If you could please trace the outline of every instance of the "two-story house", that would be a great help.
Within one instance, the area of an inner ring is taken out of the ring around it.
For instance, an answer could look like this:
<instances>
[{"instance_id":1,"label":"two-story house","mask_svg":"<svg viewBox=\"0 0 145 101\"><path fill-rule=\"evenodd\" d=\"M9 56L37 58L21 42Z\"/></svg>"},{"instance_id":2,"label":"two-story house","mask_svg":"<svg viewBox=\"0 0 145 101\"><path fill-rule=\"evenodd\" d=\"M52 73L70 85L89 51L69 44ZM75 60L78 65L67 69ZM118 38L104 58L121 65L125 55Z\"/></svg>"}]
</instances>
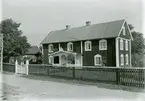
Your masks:
<instances>
[{"instance_id":1,"label":"two-story house","mask_svg":"<svg viewBox=\"0 0 145 101\"><path fill-rule=\"evenodd\" d=\"M80 66L106 66L111 67L109 66L118 67L127 67L131 66L131 40L133 40L129 27L126 21L124 20L118 20L116 21L107 22L105 23L93 24L92 25L90 21L87 21L85 25L80 27L72 28L71 29L69 25L67 25L65 29L53 31L50 32L41 43L43 47L43 59L44 64L63 65L67 65L70 63L73 65ZM68 59L74 61L68 63Z\"/></svg>"}]
</instances>

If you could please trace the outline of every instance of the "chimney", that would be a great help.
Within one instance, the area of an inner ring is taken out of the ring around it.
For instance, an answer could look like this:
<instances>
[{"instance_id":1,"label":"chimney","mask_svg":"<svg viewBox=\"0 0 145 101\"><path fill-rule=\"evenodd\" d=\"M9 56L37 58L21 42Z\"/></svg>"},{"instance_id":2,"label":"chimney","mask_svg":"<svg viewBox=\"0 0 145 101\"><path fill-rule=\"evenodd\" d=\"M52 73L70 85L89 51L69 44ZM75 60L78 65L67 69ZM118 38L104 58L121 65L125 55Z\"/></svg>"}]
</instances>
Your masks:
<instances>
[{"instance_id":1,"label":"chimney","mask_svg":"<svg viewBox=\"0 0 145 101\"><path fill-rule=\"evenodd\" d=\"M69 29L70 29L70 25L66 25L66 30Z\"/></svg>"},{"instance_id":2,"label":"chimney","mask_svg":"<svg viewBox=\"0 0 145 101\"><path fill-rule=\"evenodd\" d=\"M90 21L86 21L86 26L92 25L91 24L91 22Z\"/></svg>"}]
</instances>

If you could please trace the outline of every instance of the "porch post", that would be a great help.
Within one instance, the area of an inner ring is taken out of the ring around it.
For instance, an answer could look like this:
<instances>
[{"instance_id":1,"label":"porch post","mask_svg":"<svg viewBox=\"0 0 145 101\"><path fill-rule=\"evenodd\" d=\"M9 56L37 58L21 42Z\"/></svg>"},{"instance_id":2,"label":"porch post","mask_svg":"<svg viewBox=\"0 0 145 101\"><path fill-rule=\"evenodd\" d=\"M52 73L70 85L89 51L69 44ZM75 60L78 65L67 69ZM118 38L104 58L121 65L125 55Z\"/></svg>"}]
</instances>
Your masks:
<instances>
[{"instance_id":1,"label":"porch post","mask_svg":"<svg viewBox=\"0 0 145 101\"><path fill-rule=\"evenodd\" d=\"M82 57L83 51L83 44L81 40L81 66L83 66L83 55Z\"/></svg>"},{"instance_id":2,"label":"porch post","mask_svg":"<svg viewBox=\"0 0 145 101\"><path fill-rule=\"evenodd\" d=\"M76 54L75 57L75 66L77 63Z\"/></svg>"},{"instance_id":3,"label":"porch post","mask_svg":"<svg viewBox=\"0 0 145 101\"><path fill-rule=\"evenodd\" d=\"M61 65L61 55L59 55L59 65Z\"/></svg>"}]
</instances>

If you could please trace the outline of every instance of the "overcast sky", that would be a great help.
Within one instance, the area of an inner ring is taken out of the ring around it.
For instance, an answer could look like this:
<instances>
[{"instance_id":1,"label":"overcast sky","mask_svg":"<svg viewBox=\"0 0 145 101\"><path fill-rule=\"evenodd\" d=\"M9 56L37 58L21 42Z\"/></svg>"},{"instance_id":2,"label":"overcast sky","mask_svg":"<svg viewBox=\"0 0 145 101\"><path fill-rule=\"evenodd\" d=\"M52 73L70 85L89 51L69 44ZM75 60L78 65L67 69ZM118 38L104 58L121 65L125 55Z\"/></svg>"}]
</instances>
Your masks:
<instances>
[{"instance_id":1,"label":"overcast sky","mask_svg":"<svg viewBox=\"0 0 145 101\"><path fill-rule=\"evenodd\" d=\"M133 25L138 32L143 32L142 29L142 16L143 18L142 12L143 14L142 7L142 0L3 0L3 19L10 18L11 18L15 21L20 22L22 23L21 28L22 32L23 31L24 35L28 37L28 41L33 45L39 45L40 43L47 35L51 30L55 30L64 29L65 25L69 25L72 27L82 26L84 25L86 21L91 21L92 24L109 21L124 19L126 19L128 23Z\"/></svg>"}]
</instances>

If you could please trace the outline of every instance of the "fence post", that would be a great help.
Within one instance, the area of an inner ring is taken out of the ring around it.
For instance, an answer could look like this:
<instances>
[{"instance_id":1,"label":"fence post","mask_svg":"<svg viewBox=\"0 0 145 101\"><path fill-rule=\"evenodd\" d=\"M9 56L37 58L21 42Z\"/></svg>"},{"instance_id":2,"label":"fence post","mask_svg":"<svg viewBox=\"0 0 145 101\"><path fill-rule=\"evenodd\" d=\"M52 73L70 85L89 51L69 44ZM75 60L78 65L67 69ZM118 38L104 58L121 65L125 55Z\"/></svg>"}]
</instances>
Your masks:
<instances>
[{"instance_id":1,"label":"fence post","mask_svg":"<svg viewBox=\"0 0 145 101\"><path fill-rule=\"evenodd\" d=\"M73 75L73 79L75 79L75 67L73 67L72 70Z\"/></svg>"},{"instance_id":2,"label":"fence post","mask_svg":"<svg viewBox=\"0 0 145 101\"><path fill-rule=\"evenodd\" d=\"M49 65L47 68L47 73L49 77Z\"/></svg>"},{"instance_id":3,"label":"fence post","mask_svg":"<svg viewBox=\"0 0 145 101\"><path fill-rule=\"evenodd\" d=\"M28 75L29 69L29 60L26 60L26 75Z\"/></svg>"},{"instance_id":4,"label":"fence post","mask_svg":"<svg viewBox=\"0 0 145 101\"><path fill-rule=\"evenodd\" d=\"M15 64L15 73L17 74L18 62L16 59Z\"/></svg>"},{"instance_id":5,"label":"fence post","mask_svg":"<svg viewBox=\"0 0 145 101\"><path fill-rule=\"evenodd\" d=\"M120 69L119 68L115 69L116 71L116 84L119 85L120 83Z\"/></svg>"}]
</instances>

